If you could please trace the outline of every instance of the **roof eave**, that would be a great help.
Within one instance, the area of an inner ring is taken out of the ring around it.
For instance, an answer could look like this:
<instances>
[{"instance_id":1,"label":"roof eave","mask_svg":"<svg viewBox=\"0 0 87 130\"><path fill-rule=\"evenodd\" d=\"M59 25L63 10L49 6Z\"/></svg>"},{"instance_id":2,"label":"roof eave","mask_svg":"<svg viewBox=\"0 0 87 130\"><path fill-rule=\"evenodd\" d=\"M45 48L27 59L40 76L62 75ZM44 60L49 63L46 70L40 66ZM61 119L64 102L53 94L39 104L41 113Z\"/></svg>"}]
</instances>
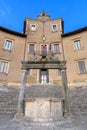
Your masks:
<instances>
[{"instance_id":1,"label":"roof eave","mask_svg":"<svg viewBox=\"0 0 87 130\"><path fill-rule=\"evenodd\" d=\"M74 30L74 31L63 34L61 35L64 37L65 37L77 34L82 32L87 31L87 26L82 28L81 28L77 30Z\"/></svg>"},{"instance_id":2,"label":"roof eave","mask_svg":"<svg viewBox=\"0 0 87 130\"><path fill-rule=\"evenodd\" d=\"M0 30L8 33L11 34L22 37L26 37L26 34L17 32L3 27L1 26L0 25Z\"/></svg>"}]
</instances>

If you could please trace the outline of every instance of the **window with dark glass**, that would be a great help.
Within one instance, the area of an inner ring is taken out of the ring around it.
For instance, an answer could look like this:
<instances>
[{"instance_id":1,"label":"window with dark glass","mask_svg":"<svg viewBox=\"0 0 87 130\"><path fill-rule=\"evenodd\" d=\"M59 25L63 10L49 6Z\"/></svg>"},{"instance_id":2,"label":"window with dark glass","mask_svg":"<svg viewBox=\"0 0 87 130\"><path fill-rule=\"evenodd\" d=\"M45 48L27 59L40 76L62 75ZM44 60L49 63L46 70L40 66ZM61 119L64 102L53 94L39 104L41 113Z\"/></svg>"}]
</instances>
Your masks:
<instances>
[{"instance_id":1,"label":"window with dark glass","mask_svg":"<svg viewBox=\"0 0 87 130\"><path fill-rule=\"evenodd\" d=\"M30 44L29 47L29 53L33 54L35 52L34 48L34 44Z\"/></svg>"},{"instance_id":2,"label":"window with dark glass","mask_svg":"<svg viewBox=\"0 0 87 130\"><path fill-rule=\"evenodd\" d=\"M54 44L54 53L60 53L60 49L59 44Z\"/></svg>"},{"instance_id":3,"label":"window with dark glass","mask_svg":"<svg viewBox=\"0 0 87 130\"><path fill-rule=\"evenodd\" d=\"M57 26L55 25L53 25L52 28L53 31L56 31L57 30Z\"/></svg>"},{"instance_id":4,"label":"window with dark glass","mask_svg":"<svg viewBox=\"0 0 87 130\"><path fill-rule=\"evenodd\" d=\"M80 61L78 62L79 72L82 73L86 73L86 69L85 62L84 61Z\"/></svg>"},{"instance_id":5,"label":"window with dark glass","mask_svg":"<svg viewBox=\"0 0 87 130\"><path fill-rule=\"evenodd\" d=\"M12 50L12 41L8 40L6 40L4 47L4 49L9 50L9 51Z\"/></svg>"},{"instance_id":6,"label":"window with dark glass","mask_svg":"<svg viewBox=\"0 0 87 130\"><path fill-rule=\"evenodd\" d=\"M81 49L81 45L80 40L76 40L78 41L74 41L74 49L76 50L80 50Z\"/></svg>"}]
</instances>

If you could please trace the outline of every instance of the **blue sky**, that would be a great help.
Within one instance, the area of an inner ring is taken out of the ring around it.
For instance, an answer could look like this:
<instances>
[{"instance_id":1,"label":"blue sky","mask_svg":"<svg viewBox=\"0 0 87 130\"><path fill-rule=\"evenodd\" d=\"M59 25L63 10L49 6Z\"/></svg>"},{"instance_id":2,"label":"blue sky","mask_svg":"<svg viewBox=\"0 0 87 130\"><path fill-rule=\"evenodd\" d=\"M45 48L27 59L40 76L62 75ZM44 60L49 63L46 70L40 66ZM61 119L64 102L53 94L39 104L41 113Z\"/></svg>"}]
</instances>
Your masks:
<instances>
[{"instance_id":1,"label":"blue sky","mask_svg":"<svg viewBox=\"0 0 87 130\"><path fill-rule=\"evenodd\" d=\"M27 17L31 18L36 19L39 13L40 14L43 10L45 11L49 14L51 18L59 18L59 17L63 18L64 22L64 31L65 33L68 32L81 28L85 26L87 26L87 0L0 0L0 26L1 26L20 32L24 31L23 30L23 26L25 18Z\"/></svg>"}]
</instances>

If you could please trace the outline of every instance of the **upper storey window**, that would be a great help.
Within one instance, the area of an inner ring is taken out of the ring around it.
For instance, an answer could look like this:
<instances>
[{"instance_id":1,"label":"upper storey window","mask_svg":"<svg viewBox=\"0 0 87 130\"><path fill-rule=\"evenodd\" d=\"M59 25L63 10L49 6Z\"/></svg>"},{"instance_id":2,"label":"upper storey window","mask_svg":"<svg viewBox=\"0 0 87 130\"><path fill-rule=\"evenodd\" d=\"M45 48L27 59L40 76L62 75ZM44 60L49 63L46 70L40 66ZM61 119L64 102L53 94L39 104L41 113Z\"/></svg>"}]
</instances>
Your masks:
<instances>
[{"instance_id":1,"label":"upper storey window","mask_svg":"<svg viewBox=\"0 0 87 130\"><path fill-rule=\"evenodd\" d=\"M86 66L84 61L79 61L78 64L80 74L81 73L86 73Z\"/></svg>"},{"instance_id":2,"label":"upper storey window","mask_svg":"<svg viewBox=\"0 0 87 130\"><path fill-rule=\"evenodd\" d=\"M34 54L35 50L35 48L34 44L30 44L29 47L29 52L30 54Z\"/></svg>"},{"instance_id":3,"label":"upper storey window","mask_svg":"<svg viewBox=\"0 0 87 130\"><path fill-rule=\"evenodd\" d=\"M0 61L0 73L8 73L8 62L6 61Z\"/></svg>"},{"instance_id":4,"label":"upper storey window","mask_svg":"<svg viewBox=\"0 0 87 130\"><path fill-rule=\"evenodd\" d=\"M12 49L12 41L8 40L5 41L4 49L8 50L9 51L13 50Z\"/></svg>"},{"instance_id":5,"label":"upper storey window","mask_svg":"<svg viewBox=\"0 0 87 130\"><path fill-rule=\"evenodd\" d=\"M76 50L80 50L81 49L81 45L80 40L76 40L75 42L74 40L74 49Z\"/></svg>"},{"instance_id":6,"label":"upper storey window","mask_svg":"<svg viewBox=\"0 0 87 130\"><path fill-rule=\"evenodd\" d=\"M58 53L59 54L60 53L60 49L59 44L54 44L54 53Z\"/></svg>"},{"instance_id":7,"label":"upper storey window","mask_svg":"<svg viewBox=\"0 0 87 130\"><path fill-rule=\"evenodd\" d=\"M52 30L55 31L57 30L57 25L55 24L53 25L52 26Z\"/></svg>"},{"instance_id":8,"label":"upper storey window","mask_svg":"<svg viewBox=\"0 0 87 130\"><path fill-rule=\"evenodd\" d=\"M32 24L34 25L31 25L31 30L34 31L36 30L36 25Z\"/></svg>"}]
</instances>

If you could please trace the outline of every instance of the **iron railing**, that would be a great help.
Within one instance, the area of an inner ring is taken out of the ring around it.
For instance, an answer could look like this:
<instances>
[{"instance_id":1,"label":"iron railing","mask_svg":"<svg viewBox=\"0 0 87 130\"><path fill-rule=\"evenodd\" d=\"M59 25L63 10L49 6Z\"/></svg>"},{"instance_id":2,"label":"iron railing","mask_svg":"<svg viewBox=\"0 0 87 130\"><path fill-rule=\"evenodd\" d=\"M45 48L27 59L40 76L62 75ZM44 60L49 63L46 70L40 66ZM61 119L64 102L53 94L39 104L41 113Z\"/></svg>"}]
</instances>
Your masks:
<instances>
[{"instance_id":1,"label":"iron railing","mask_svg":"<svg viewBox=\"0 0 87 130\"><path fill-rule=\"evenodd\" d=\"M55 54L59 54L61 53L56 53L52 51L35 51L37 52L32 52L27 54L38 55L44 56L49 55L53 55L54 57Z\"/></svg>"}]
</instances>

